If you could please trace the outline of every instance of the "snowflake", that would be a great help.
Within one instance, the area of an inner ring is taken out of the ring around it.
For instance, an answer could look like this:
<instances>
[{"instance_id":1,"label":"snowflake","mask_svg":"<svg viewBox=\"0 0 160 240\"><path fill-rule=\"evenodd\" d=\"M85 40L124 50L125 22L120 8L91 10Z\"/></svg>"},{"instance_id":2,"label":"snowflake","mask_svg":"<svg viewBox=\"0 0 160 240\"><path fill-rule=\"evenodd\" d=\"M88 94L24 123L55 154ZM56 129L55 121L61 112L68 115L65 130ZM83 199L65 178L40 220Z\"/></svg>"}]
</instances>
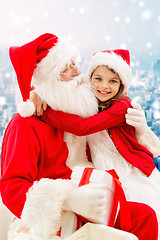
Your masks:
<instances>
[{"instance_id":1,"label":"snowflake","mask_svg":"<svg viewBox=\"0 0 160 240\"><path fill-rule=\"evenodd\" d=\"M130 36L128 39L128 42L132 42L132 38Z\"/></svg>"},{"instance_id":2,"label":"snowflake","mask_svg":"<svg viewBox=\"0 0 160 240\"><path fill-rule=\"evenodd\" d=\"M119 5L118 1L113 1L112 4L115 8L116 7Z\"/></svg>"},{"instance_id":3,"label":"snowflake","mask_svg":"<svg viewBox=\"0 0 160 240\"><path fill-rule=\"evenodd\" d=\"M106 37L105 35L105 39L106 41L110 41L111 40L111 36L107 35Z\"/></svg>"},{"instance_id":4,"label":"snowflake","mask_svg":"<svg viewBox=\"0 0 160 240\"><path fill-rule=\"evenodd\" d=\"M29 16L25 16L24 18L24 22L27 23L29 22L30 17Z\"/></svg>"},{"instance_id":5,"label":"snowflake","mask_svg":"<svg viewBox=\"0 0 160 240\"><path fill-rule=\"evenodd\" d=\"M143 11L141 15L142 20L146 21L150 19L152 16L152 11L149 9L147 9Z\"/></svg>"},{"instance_id":6,"label":"snowflake","mask_svg":"<svg viewBox=\"0 0 160 240\"><path fill-rule=\"evenodd\" d=\"M11 37L10 40L11 45L15 44L16 42L16 38L15 37Z\"/></svg>"},{"instance_id":7,"label":"snowflake","mask_svg":"<svg viewBox=\"0 0 160 240\"><path fill-rule=\"evenodd\" d=\"M48 12L44 12L43 15L44 18L48 18L49 17L49 13Z\"/></svg>"},{"instance_id":8,"label":"snowflake","mask_svg":"<svg viewBox=\"0 0 160 240\"><path fill-rule=\"evenodd\" d=\"M73 39L72 35L68 35L67 37L68 41L72 41Z\"/></svg>"},{"instance_id":9,"label":"snowflake","mask_svg":"<svg viewBox=\"0 0 160 240\"><path fill-rule=\"evenodd\" d=\"M144 7L145 4L144 1L140 1L139 4L140 7Z\"/></svg>"},{"instance_id":10,"label":"snowflake","mask_svg":"<svg viewBox=\"0 0 160 240\"><path fill-rule=\"evenodd\" d=\"M0 97L0 106L4 105L6 102L6 98L4 97Z\"/></svg>"},{"instance_id":11,"label":"snowflake","mask_svg":"<svg viewBox=\"0 0 160 240\"><path fill-rule=\"evenodd\" d=\"M155 119L160 119L160 114L159 110L157 111L155 111L154 114Z\"/></svg>"},{"instance_id":12,"label":"snowflake","mask_svg":"<svg viewBox=\"0 0 160 240\"><path fill-rule=\"evenodd\" d=\"M5 76L6 78L10 78L10 73L6 73Z\"/></svg>"},{"instance_id":13,"label":"snowflake","mask_svg":"<svg viewBox=\"0 0 160 240\"><path fill-rule=\"evenodd\" d=\"M130 63L131 68L132 67L136 66L135 65L135 64L132 60Z\"/></svg>"},{"instance_id":14,"label":"snowflake","mask_svg":"<svg viewBox=\"0 0 160 240\"><path fill-rule=\"evenodd\" d=\"M75 10L74 8L70 8L69 10L72 14L73 12L74 14Z\"/></svg>"},{"instance_id":15,"label":"snowflake","mask_svg":"<svg viewBox=\"0 0 160 240\"><path fill-rule=\"evenodd\" d=\"M83 14L85 13L85 10L82 6L79 10L80 13Z\"/></svg>"},{"instance_id":16,"label":"snowflake","mask_svg":"<svg viewBox=\"0 0 160 240\"><path fill-rule=\"evenodd\" d=\"M125 20L126 23L129 23L130 22L130 18L128 17L126 17Z\"/></svg>"},{"instance_id":17,"label":"snowflake","mask_svg":"<svg viewBox=\"0 0 160 240\"><path fill-rule=\"evenodd\" d=\"M126 49L126 44L122 43L120 46L120 48L125 49Z\"/></svg>"},{"instance_id":18,"label":"snowflake","mask_svg":"<svg viewBox=\"0 0 160 240\"><path fill-rule=\"evenodd\" d=\"M115 22L119 22L120 21L120 17L118 16L117 15L114 19Z\"/></svg>"},{"instance_id":19,"label":"snowflake","mask_svg":"<svg viewBox=\"0 0 160 240\"><path fill-rule=\"evenodd\" d=\"M151 42L147 42L146 45L147 48L151 48L152 47L152 43Z\"/></svg>"}]
</instances>

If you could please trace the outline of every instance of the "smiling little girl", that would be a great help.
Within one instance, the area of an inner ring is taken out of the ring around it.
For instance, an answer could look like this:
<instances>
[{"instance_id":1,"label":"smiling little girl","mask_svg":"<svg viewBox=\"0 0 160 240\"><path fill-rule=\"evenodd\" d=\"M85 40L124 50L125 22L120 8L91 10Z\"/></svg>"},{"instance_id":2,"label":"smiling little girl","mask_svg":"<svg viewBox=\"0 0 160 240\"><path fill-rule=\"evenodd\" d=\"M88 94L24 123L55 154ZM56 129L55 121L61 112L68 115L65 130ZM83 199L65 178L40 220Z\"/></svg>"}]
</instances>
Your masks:
<instances>
[{"instance_id":1,"label":"smiling little girl","mask_svg":"<svg viewBox=\"0 0 160 240\"><path fill-rule=\"evenodd\" d=\"M88 118L83 118L79 116L58 111L55 111L50 108L43 112L42 120L57 128L79 136L89 135L87 138L91 153L92 161L97 169L115 169L121 180L127 199L128 200L146 203L152 207L156 212L160 223L160 212L159 208L160 196L160 189L157 182L160 182L160 174L154 165L152 153L146 148L139 144L135 136L135 129L126 123L125 116L128 108L131 107L131 100L126 96L126 92L132 79L132 73L129 65L130 61L129 52L126 50L115 50L113 51L105 51L97 53L93 56L89 65L88 74L91 80L92 85L94 89L99 102L99 107L100 113ZM93 137L92 133L96 133L94 139Z\"/></svg>"}]
</instances>

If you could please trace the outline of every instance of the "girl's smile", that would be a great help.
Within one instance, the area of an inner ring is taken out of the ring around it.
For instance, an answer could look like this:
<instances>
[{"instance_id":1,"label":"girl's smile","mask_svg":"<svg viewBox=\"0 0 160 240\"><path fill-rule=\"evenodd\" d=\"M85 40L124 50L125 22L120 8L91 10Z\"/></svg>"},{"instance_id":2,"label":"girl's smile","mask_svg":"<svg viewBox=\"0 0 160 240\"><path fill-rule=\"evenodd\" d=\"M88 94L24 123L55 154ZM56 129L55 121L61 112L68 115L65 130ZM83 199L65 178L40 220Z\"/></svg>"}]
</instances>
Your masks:
<instances>
[{"instance_id":1,"label":"girl's smile","mask_svg":"<svg viewBox=\"0 0 160 240\"><path fill-rule=\"evenodd\" d=\"M120 87L121 81L118 75L105 66L98 66L94 72L93 71L92 80L92 86L94 87L96 94L97 98L101 101L104 102L114 97L118 92Z\"/></svg>"}]
</instances>

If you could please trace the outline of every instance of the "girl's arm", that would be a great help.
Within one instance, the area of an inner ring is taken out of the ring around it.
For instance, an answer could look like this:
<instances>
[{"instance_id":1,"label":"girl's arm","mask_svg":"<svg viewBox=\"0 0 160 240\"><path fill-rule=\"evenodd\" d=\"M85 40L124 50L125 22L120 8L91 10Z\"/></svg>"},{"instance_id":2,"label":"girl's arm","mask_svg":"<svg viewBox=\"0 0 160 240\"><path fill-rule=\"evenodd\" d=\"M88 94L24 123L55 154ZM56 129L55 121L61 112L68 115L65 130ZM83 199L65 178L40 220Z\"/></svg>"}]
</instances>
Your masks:
<instances>
[{"instance_id":1,"label":"girl's arm","mask_svg":"<svg viewBox=\"0 0 160 240\"><path fill-rule=\"evenodd\" d=\"M81 117L73 114L65 113L60 111L56 111L50 108L43 112L42 119L42 120L46 122L50 125L54 127L73 134L78 136L82 136L91 134L97 132L116 126L125 122L125 115L127 111L128 107L131 107L129 98L124 98L114 102L114 103L110 108L100 113L94 115L90 117L82 119L84 118Z\"/></svg>"}]
</instances>

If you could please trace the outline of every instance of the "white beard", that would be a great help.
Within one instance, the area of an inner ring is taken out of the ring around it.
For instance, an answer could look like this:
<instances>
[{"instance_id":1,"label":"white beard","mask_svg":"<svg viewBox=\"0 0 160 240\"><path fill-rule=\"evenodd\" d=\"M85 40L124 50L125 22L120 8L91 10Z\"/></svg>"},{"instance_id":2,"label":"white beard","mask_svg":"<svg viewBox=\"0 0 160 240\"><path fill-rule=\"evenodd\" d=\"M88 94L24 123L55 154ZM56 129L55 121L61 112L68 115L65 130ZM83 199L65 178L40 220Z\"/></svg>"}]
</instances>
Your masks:
<instances>
[{"instance_id":1,"label":"white beard","mask_svg":"<svg viewBox=\"0 0 160 240\"><path fill-rule=\"evenodd\" d=\"M69 82L57 81L52 88L50 82L42 84L36 88L36 92L51 108L65 112L74 114L78 115L82 117L88 117L93 115L98 112L98 105L97 100L93 91L89 84L82 83L85 77L82 75ZM93 167L93 166L88 160L86 154L86 136L80 137L76 136L72 134L65 132L64 137L64 141L65 139L69 152L69 154L66 163L67 166L73 169L75 165L76 166Z\"/></svg>"},{"instance_id":2,"label":"white beard","mask_svg":"<svg viewBox=\"0 0 160 240\"><path fill-rule=\"evenodd\" d=\"M94 115L98 112L98 103L89 81L88 77L84 75L77 76L72 81L66 82L55 79L57 78L48 79L46 81L39 84L35 87L35 91L41 99L45 101L52 109L74 114L78 115L84 118ZM86 136L80 137L76 136L72 134L65 132L64 137L64 141L66 142L69 152L69 154L66 163L67 166L73 169L75 167L73 166L93 167L93 164L88 161L86 154ZM33 115L35 109L33 103L29 101L19 104L17 109L21 116L25 117Z\"/></svg>"}]
</instances>

